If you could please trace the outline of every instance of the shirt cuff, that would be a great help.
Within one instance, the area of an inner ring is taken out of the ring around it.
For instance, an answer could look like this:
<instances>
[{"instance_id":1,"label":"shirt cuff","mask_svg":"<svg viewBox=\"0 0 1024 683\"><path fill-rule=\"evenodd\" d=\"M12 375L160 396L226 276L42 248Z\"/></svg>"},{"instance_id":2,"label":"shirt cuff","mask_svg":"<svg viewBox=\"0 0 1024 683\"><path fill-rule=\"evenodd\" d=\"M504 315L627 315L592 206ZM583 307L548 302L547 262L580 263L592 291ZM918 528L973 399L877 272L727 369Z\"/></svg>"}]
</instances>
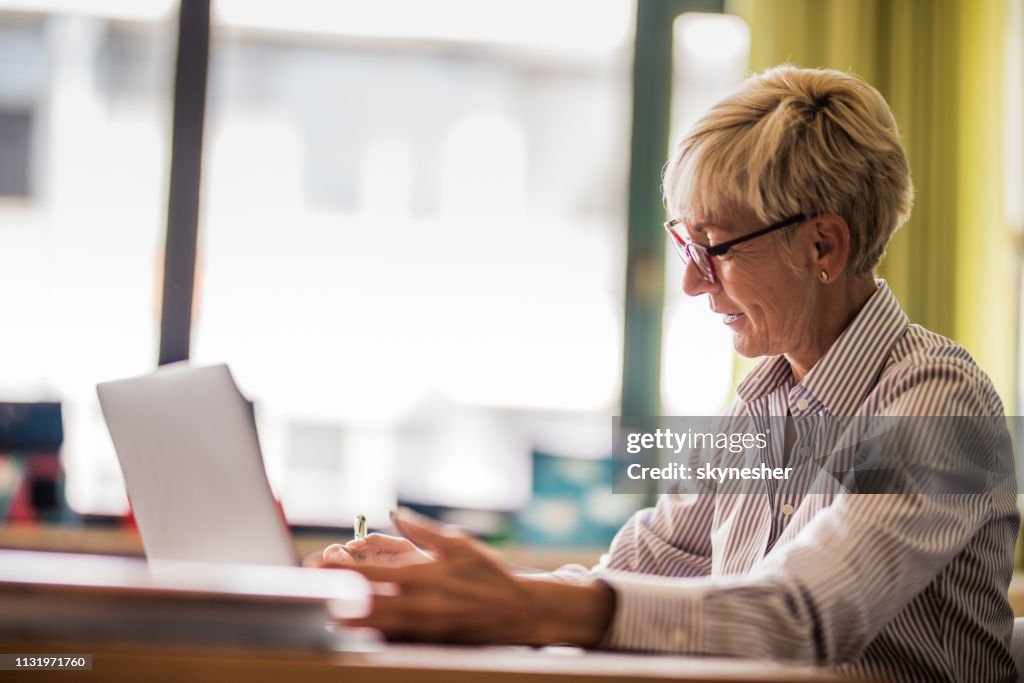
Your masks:
<instances>
[{"instance_id":1,"label":"shirt cuff","mask_svg":"<svg viewBox=\"0 0 1024 683\"><path fill-rule=\"evenodd\" d=\"M590 569L582 565L576 564L564 565L552 571L546 576L568 583L580 584L592 580L593 576Z\"/></svg>"},{"instance_id":2,"label":"shirt cuff","mask_svg":"<svg viewBox=\"0 0 1024 683\"><path fill-rule=\"evenodd\" d=\"M656 651L684 654L695 654L707 651L704 639L704 596L706 589L704 580L643 576L619 572L596 572L595 577L606 582L616 594L616 608L609 628L598 647L610 649Z\"/></svg>"}]
</instances>

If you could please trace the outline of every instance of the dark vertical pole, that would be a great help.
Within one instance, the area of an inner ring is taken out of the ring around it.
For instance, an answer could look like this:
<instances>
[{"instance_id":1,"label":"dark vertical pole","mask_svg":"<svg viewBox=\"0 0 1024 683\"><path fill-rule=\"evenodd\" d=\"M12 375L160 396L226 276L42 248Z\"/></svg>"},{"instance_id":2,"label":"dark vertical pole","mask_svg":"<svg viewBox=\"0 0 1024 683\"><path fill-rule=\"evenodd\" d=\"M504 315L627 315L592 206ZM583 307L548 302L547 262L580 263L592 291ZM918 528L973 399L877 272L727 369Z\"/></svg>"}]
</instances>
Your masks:
<instances>
[{"instance_id":1,"label":"dark vertical pole","mask_svg":"<svg viewBox=\"0 0 1024 683\"><path fill-rule=\"evenodd\" d=\"M625 416L654 416L659 414L660 392L660 364L664 286L664 251L666 239L661 225L665 218L661 198L661 170L668 154L672 90L673 26L676 16L687 11L723 12L724 0L638 0L633 71L633 111L629 191L624 348L621 414Z\"/></svg>"},{"instance_id":2,"label":"dark vertical pole","mask_svg":"<svg viewBox=\"0 0 1024 683\"><path fill-rule=\"evenodd\" d=\"M210 31L209 0L180 0L180 9L174 93L170 178L161 315L159 365L189 358L196 255L197 249L201 163Z\"/></svg>"},{"instance_id":3,"label":"dark vertical pole","mask_svg":"<svg viewBox=\"0 0 1024 683\"><path fill-rule=\"evenodd\" d=\"M658 225L664 220L660 194L660 172L665 160L668 144L671 86L672 44L672 25L675 14L674 3L661 0L638 0L633 72L633 103L627 244L626 295L621 413L625 416L651 416L658 415L664 268L664 240Z\"/></svg>"}]
</instances>

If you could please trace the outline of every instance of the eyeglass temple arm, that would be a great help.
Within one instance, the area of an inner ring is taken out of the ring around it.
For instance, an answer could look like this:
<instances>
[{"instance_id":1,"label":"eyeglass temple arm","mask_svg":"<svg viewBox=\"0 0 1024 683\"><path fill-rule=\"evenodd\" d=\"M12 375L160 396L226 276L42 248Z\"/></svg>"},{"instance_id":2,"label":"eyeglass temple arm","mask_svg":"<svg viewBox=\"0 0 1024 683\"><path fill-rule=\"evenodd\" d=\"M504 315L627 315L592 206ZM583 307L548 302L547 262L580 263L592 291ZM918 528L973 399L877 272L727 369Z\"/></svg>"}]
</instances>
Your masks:
<instances>
[{"instance_id":1,"label":"eyeglass temple arm","mask_svg":"<svg viewBox=\"0 0 1024 683\"><path fill-rule=\"evenodd\" d=\"M726 253L732 246L752 239L762 235L802 221L807 219L805 215L799 214L770 225L766 227L748 234L726 242L706 248L707 253L711 256L717 256Z\"/></svg>"}]
</instances>

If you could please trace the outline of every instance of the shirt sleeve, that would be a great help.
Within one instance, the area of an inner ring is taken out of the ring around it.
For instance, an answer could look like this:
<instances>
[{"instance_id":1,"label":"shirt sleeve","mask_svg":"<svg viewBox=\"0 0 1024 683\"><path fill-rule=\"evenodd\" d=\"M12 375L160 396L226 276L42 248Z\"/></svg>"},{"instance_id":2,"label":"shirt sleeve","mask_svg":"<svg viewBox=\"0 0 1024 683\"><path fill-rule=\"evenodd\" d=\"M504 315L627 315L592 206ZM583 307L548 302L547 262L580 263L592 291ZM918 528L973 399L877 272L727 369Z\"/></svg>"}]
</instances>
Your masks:
<instances>
[{"instance_id":1,"label":"shirt sleeve","mask_svg":"<svg viewBox=\"0 0 1024 683\"><path fill-rule=\"evenodd\" d=\"M853 660L879 631L934 578L990 514L987 495L846 495L816 517L786 548L769 556L753 573L743 576L683 581L612 571L600 575L617 593L617 609L604 644L610 648L745 657L777 658L832 664Z\"/></svg>"},{"instance_id":2,"label":"shirt sleeve","mask_svg":"<svg viewBox=\"0 0 1024 683\"><path fill-rule=\"evenodd\" d=\"M626 571L668 577L695 577L710 576L712 568L712 529L715 510L714 496L706 493L688 493L684 494L661 494L655 507L642 510L632 516L614 537L609 551L594 571ZM744 403L737 399L725 411L725 417L744 415Z\"/></svg>"},{"instance_id":3,"label":"shirt sleeve","mask_svg":"<svg viewBox=\"0 0 1024 683\"><path fill-rule=\"evenodd\" d=\"M785 659L831 665L854 661L877 634L897 617L943 570L983 526L1015 518L1015 492L1008 489L966 493L913 491L900 494L842 494L820 512L789 542L772 550L754 570L741 576L718 577L658 571L661 577L640 574L672 560L659 560L657 543L651 543L646 531L624 529L620 563L612 563L599 575L616 591L617 608L603 645L610 648L743 657ZM977 383L968 382L959 370L945 365L940 372L919 367L895 375L887 397L893 415L931 414L938 404L946 415L979 414ZM1008 434L991 428L993 421L955 421L956 429L978 431L938 442L939 436L912 443L907 457L926 463L930 450L968 445L998 453L1012 463L1012 451L1007 451ZM678 557L677 545L700 556L705 550L694 537L706 528L676 531L686 542L678 544L666 543L669 558ZM990 566L1002 564L1006 543L992 543ZM981 568L978 580L991 580L991 575ZM656 538L674 537L663 529ZM701 578L672 579L665 576L689 576Z\"/></svg>"},{"instance_id":4,"label":"shirt sleeve","mask_svg":"<svg viewBox=\"0 0 1024 683\"><path fill-rule=\"evenodd\" d=\"M672 577L697 577L710 575L712 563L711 531L714 508L713 496L702 494L666 494L659 497L656 507L642 510L632 516L616 535L607 554L596 570L625 571Z\"/></svg>"}]
</instances>

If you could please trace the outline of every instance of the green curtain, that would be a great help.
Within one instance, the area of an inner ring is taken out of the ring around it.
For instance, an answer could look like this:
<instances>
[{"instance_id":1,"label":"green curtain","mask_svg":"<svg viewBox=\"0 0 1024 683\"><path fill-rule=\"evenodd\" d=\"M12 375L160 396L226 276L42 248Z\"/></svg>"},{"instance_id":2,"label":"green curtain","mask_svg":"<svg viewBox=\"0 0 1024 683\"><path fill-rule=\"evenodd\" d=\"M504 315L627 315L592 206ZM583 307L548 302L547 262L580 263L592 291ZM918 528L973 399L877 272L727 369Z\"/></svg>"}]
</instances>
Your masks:
<instances>
[{"instance_id":1,"label":"green curtain","mask_svg":"<svg viewBox=\"0 0 1024 683\"><path fill-rule=\"evenodd\" d=\"M879 274L887 279L912 320L962 343L993 379L1009 414L1016 411L1016 364L1017 290L1014 241L1003 214L1002 89L1005 0L737 0L727 3L727 11L745 18L751 29L751 69L756 72L783 62L806 67L829 67L856 73L877 87L892 106L909 159L917 194L911 220L893 237Z\"/></svg>"}]
</instances>

